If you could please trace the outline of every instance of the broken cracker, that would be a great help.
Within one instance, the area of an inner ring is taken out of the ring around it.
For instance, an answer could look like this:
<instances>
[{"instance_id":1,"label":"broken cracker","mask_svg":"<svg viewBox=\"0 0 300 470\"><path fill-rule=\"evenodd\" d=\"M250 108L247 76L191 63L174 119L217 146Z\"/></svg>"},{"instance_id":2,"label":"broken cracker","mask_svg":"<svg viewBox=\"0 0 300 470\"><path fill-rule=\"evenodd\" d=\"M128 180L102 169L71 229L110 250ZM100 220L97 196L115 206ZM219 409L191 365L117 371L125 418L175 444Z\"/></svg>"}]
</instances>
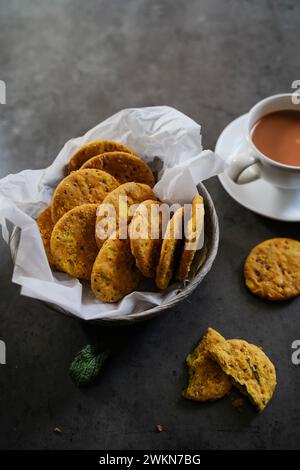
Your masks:
<instances>
[{"instance_id":1,"label":"broken cracker","mask_svg":"<svg viewBox=\"0 0 300 470\"><path fill-rule=\"evenodd\" d=\"M247 395L253 404L261 411L263 410L272 397L276 386L276 373L274 365L262 350L258 347L243 340L236 339L219 342L209 347L209 354L211 358L217 362L222 369L232 380L234 384L243 394Z\"/></svg>"},{"instance_id":2,"label":"broken cracker","mask_svg":"<svg viewBox=\"0 0 300 470\"><path fill-rule=\"evenodd\" d=\"M188 386L183 392L184 399L185 398L196 401L206 401L215 400L221 398L228 393L232 386L230 378L225 374L217 363L211 359L208 352L209 348L213 345L226 340L218 332L211 328L208 328L207 333L196 347L192 353L188 355L186 360L189 370L189 382Z\"/></svg>"}]
</instances>

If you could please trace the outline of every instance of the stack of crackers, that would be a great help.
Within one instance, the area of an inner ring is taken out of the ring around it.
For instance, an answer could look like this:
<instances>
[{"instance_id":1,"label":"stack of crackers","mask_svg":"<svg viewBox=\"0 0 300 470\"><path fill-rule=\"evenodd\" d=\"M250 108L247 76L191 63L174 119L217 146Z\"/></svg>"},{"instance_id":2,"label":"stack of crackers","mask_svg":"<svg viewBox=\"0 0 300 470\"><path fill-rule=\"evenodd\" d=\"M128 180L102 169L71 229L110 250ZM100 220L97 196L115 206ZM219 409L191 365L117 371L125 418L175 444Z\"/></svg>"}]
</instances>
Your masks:
<instances>
[{"instance_id":1,"label":"stack of crackers","mask_svg":"<svg viewBox=\"0 0 300 470\"><path fill-rule=\"evenodd\" d=\"M115 141L100 140L91 142L78 149L68 163L68 174L55 189L51 203L39 216L37 222L49 263L54 268L82 280L90 281L92 290L96 297L105 302L117 302L137 288L142 277L155 279L158 289L166 289L173 279L184 281L190 276L192 265L203 228L204 220L204 205L202 197L197 194L193 199L185 236L179 237L183 234L184 216L184 208L180 207L172 215L165 229L162 227L160 210L152 211L161 204L152 190L155 183L154 175L148 165L129 148ZM112 207L114 211L113 219L114 230L103 235L103 229L110 221L106 211L106 207ZM155 215L158 231L156 238L152 238L153 211ZM126 198L125 207L119 202ZM196 215L202 222L196 224ZM142 227L137 236L137 226ZM134 205L135 211L129 211Z\"/></svg>"}]
</instances>

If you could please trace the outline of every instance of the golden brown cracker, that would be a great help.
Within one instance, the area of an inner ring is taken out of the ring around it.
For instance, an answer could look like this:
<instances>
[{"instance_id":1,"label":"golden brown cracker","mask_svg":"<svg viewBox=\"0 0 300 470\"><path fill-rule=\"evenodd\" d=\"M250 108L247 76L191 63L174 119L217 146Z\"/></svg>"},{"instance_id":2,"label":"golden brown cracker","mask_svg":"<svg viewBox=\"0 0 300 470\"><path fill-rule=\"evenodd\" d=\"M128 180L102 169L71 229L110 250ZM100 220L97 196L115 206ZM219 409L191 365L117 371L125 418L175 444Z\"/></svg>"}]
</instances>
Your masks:
<instances>
[{"instance_id":1,"label":"golden brown cracker","mask_svg":"<svg viewBox=\"0 0 300 470\"><path fill-rule=\"evenodd\" d=\"M134 212L134 206L147 199L156 199L152 189L147 185L140 183L130 182L121 185L109 194L106 197L98 208L97 213L97 218L95 230L95 234L97 243L100 248L104 242L110 235L111 233L120 228L120 233L127 232L127 225L130 221Z\"/></svg>"},{"instance_id":2,"label":"golden brown cracker","mask_svg":"<svg viewBox=\"0 0 300 470\"><path fill-rule=\"evenodd\" d=\"M40 232L44 247L47 258L50 265L54 266L54 263L50 248L50 242L51 236L53 229L54 226L51 215L51 208L49 205L47 208L43 210L36 221Z\"/></svg>"},{"instance_id":3,"label":"golden brown cracker","mask_svg":"<svg viewBox=\"0 0 300 470\"><path fill-rule=\"evenodd\" d=\"M234 383L241 392L248 396L255 406L261 411L263 410L272 397L276 386L276 373L274 365L262 350L258 347L243 340L235 339L217 343L209 347L209 354L213 360L217 362L225 373L230 376Z\"/></svg>"},{"instance_id":4,"label":"golden brown cracker","mask_svg":"<svg viewBox=\"0 0 300 470\"><path fill-rule=\"evenodd\" d=\"M85 162L81 169L90 168L96 168L105 171L113 176L122 184L128 182L135 182L144 183L152 187L155 185L155 180L152 172L148 165L140 158L132 154L124 152L115 151L113 152L109 152L93 157Z\"/></svg>"},{"instance_id":5,"label":"golden brown cracker","mask_svg":"<svg viewBox=\"0 0 300 470\"><path fill-rule=\"evenodd\" d=\"M206 333L198 344L191 353L187 356L186 361L188 366L191 366L198 362L202 362L203 358L203 353L208 351L210 346L217 343L221 341L225 341L225 338L213 328L209 327Z\"/></svg>"},{"instance_id":6,"label":"golden brown cracker","mask_svg":"<svg viewBox=\"0 0 300 470\"><path fill-rule=\"evenodd\" d=\"M136 261L137 266L144 276L150 278L155 277L156 267L158 263L162 241L162 219L158 201L150 200L146 200L141 203L136 210L129 226L130 245L132 253Z\"/></svg>"},{"instance_id":7,"label":"golden brown cracker","mask_svg":"<svg viewBox=\"0 0 300 470\"><path fill-rule=\"evenodd\" d=\"M217 363L210 358L208 351L211 345L213 345L226 340L221 335L212 328L209 328L206 334L191 354L189 354L186 360L189 370L189 382L188 386L183 392L184 399L185 398L196 401L202 401L215 400L221 398L229 392L232 386L230 378L225 374Z\"/></svg>"},{"instance_id":8,"label":"golden brown cracker","mask_svg":"<svg viewBox=\"0 0 300 470\"><path fill-rule=\"evenodd\" d=\"M115 141L109 140L96 140L86 144L78 149L71 158L68 165L68 171L69 173L73 171L78 170L86 161L95 156L107 152L119 151L134 154L134 152L126 146L122 144Z\"/></svg>"},{"instance_id":9,"label":"golden brown cracker","mask_svg":"<svg viewBox=\"0 0 300 470\"><path fill-rule=\"evenodd\" d=\"M300 242L298 241L286 238L274 238L263 242L252 249L246 260L244 267L244 275L246 285L252 293L260 297L270 300L285 300L296 296L300 294Z\"/></svg>"},{"instance_id":10,"label":"golden brown cracker","mask_svg":"<svg viewBox=\"0 0 300 470\"><path fill-rule=\"evenodd\" d=\"M52 233L50 245L53 258L55 265L61 270L74 277L81 279L90 280L93 264L99 251L95 240L94 231L95 225L97 204L83 204L74 208L65 214L55 225Z\"/></svg>"},{"instance_id":11,"label":"golden brown cracker","mask_svg":"<svg viewBox=\"0 0 300 470\"><path fill-rule=\"evenodd\" d=\"M198 193L193 199L192 203L191 212L191 216L188 222L187 227L185 238L185 242L178 269L176 275L176 279L180 281L184 281L188 278L195 255L197 250L197 246L199 242L204 225L204 206L203 199Z\"/></svg>"},{"instance_id":12,"label":"golden brown cracker","mask_svg":"<svg viewBox=\"0 0 300 470\"><path fill-rule=\"evenodd\" d=\"M134 256L131 254L129 238L125 239L119 239L117 233L106 240L101 249L94 263L91 278L91 286L95 296L104 302L117 302L137 288L140 278L140 274L136 266Z\"/></svg>"},{"instance_id":13,"label":"golden brown cracker","mask_svg":"<svg viewBox=\"0 0 300 470\"><path fill-rule=\"evenodd\" d=\"M51 203L52 219L55 224L63 215L74 207L82 204L93 203L101 203L108 194L119 186L119 182L111 175L101 170L93 169L82 170L74 171L60 182L55 191Z\"/></svg>"},{"instance_id":14,"label":"golden brown cracker","mask_svg":"<svg viewBox=\"0 0 300 470\"><path fill-rule=\"evenodd\" d=\"M167 288L174 274L177 258L179 258L182 247L184 208L179 208L174 214L168 223L162 244L159 261L156 271L156 284L159 289L163 289Z\"/></svg>"}]
</instances>

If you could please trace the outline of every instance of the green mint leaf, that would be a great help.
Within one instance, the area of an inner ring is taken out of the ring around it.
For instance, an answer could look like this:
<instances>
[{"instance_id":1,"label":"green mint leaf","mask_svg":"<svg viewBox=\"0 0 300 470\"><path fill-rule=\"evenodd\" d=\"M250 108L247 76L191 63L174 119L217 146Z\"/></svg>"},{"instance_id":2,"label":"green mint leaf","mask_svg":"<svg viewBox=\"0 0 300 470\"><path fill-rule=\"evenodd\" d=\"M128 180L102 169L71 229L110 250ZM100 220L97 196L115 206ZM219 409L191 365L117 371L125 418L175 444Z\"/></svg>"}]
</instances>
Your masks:
<instances>
[{"instance_id":1,"label":"green mint leaf","mask_svg":"<svg viewBox=\"0 0 300 470\"><path fill-rule=\"evenodd\" d=\"M76 386L80 387L89 385L98 375L103 365L109 354L109 351L106 351L98 353L96 349L93 345L87 345L80 351L76 355L71 365L69 370L69 374L72 380Z\"/></svg>"}]
</instances>

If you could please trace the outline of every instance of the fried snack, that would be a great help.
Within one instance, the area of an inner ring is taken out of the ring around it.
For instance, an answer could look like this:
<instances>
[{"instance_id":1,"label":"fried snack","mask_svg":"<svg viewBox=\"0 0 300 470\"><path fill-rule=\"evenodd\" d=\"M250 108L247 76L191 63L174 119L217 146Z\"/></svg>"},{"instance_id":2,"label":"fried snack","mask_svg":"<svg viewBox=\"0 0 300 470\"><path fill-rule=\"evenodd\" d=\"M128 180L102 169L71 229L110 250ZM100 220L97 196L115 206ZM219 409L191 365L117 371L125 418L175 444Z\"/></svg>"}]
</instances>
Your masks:
<instances>
[{"instance_id":1,"label":"fried snack","mask_svg":"<svg viewBox=\"0 0 300 470\"><path fill-rule=\"evenodd\" d=\"M138 204L145 200L150 199L157 200L151 188L147 185L140 183L130 182L121 185L109 194L107 195L102 204L98 207L95 231L96 240L99 248L103 245L104 242L112 233L120 228L120 233L126 233L125 237L127 233L127 225L130 221L134 212L132 207L134 204ZM122 234L120 238L124 238Z\"/></svg>"},{"instance_id":2,"label":"fried snack","mask_svg":"<svg viewBox=\"0 0 300 470\"><path fill-rule=\"evenodd\" d=\"M131 252L129 239L119 239L117 233L106 240L101 249L94 263L91 278L91 286L95 296L104 302L110 303L119 301L126 295L130 293L136 289L140 280L140 274L135 264L135 260Z\"/></svg>"},{"instance_id":3,"label":"fried snack","mask_svg":"<svg viewBox=\"0 0 300 470\"><path fill-rule=\"evenodd\" d=\"M64 215L55 225L52 233L50 245L53 258L55 265L61 270L74 277L81 279L90 280L93 264L99 251L94 236L94 231L96 216L97 204L84 204L75 207Z\"/></svg>"},{"instance_id":4,"label":"fried snack","mask_svg":"<svg viewBox=\"0 0 300 470\"><path fill-rule=\"evenodd\" d=\"M202 401L215 400L221 398L229 392L232 386L230 378L225 374L217 363L210 358L208 351L211 346L226 340L218 332L211 328L208 328L207 333L191 354L188 355L186 360L189 370L189 382L188 386L182 393L183 397L195 401Z\"/></svg>"},{"instance_id":5,"label":"fried snack","mask_svg":"<svg viewBox=\"0 0 300 470\"><path fill-rule=\"evenodd\" d=\"M183 252L181 256L179 267L176 274L176 280L183 281L187 279L197 250L197 248L204 225L204 207L203 198L198 194L193 198L191 212L191 217L188 221L184 247Z\"/></svg>"},{"instance_id":6,"label":"fried snack","mask_svg":"<svg viewBox=\"0 0 300 470\"><path fill-rule=\"evenodd\" d=\"M244 267L244 274L246 286L254 294L265 299L277 301L292 298L300 294L300 242L298 241L286 238L274 238L263 242L252 249L246 260Z\"/></svg>"},{"instance_id":7,"label":"fried snack","mask_svg":"<svg viewBox=\"0 0 300 470\"><path fill-rule=\"evenodd\" d=\"M55 190L51 205L52 219L55 224L63 215L74 207L82 204L93 203L101 203L108 194L119 186L118 181L111 175L103 171L95 169L86 169L72 172L72 173L62 180Z\"/></svg>"},{"instance_id":8,"label":"fried snack","mask_svg":"<svg viewBox=\"0 0 300 470\"><path fill-rule=\"evenodd\" d=\"M129 227L130 247L138 268L145 277L151 278L155 277L155 273L159 258L162 241L162 237L161 233L162 227L162 219L161 214L159 211L159 201L147 200L141 203L135 212Z\"/></svg>"},{"instance_id":9,"label":"fried snack","mask_svg":"<svg viewBox=\"0 0 300 470\"><path fill-rule=\"evenodd\" d=\"M276 373L274 365L262 350L258 347L243 340L234 339L220 342L209 347L209 354L213 360L217 362L225 373L230 376L235 386L250 399L253 404L257 407L259 411L263 410L272 397L274 391L276 386Z\"/></svg>"},{"instance_id":10,"label":"fried snack","mask_svg":"<svg viewBox=\"0 0 300 470\"><path fill-rule=\"evenodd\" d=\"M71 158L69 162L68 169L69 173L73 171L78 170L86 161L95 156L103 153L108 152L119 151L129 153L133 153L129 148L124 145L114 141L110 140L97 140L90 142L79 148Z\"/></svg>"},{"instance_id":11,"label":"fried snack","mask_svg":"<svg viewBox=\"0 0 300 470\"><path fill-rule=\"evenodd\" d=\"M113 152L109 152L98 155L86 161L80 169L93 168L105 171L115 177L121 184L132 181L147 184L151 187L153 187L155 183L155 179L151 170L143 160L135 155L124 152L115 151Z\"/></svg>"},{"instance_id":12,"label":"fried snack","mask_svg":"<svg viewBox=\"0 0 300 470\"><path fill-rule=\"evenodd\" d=\"M168 223L162 244L159 262L156 271L156 284L158 288L163 290L167 288L174 274L177 259L179 258L182 247L182 237L184 213L184 208L179 208L174 214Z\"/></svg>"},{"instance_id":13,"label":"fried snack","mask_svg":"<svg viewBox=\"0 0 300 470\"><path fill-rule=\"evenodd\" d=\"M50 240L54 225L52 220L51 213L51 208L49 205L47 208L43 210L36 221L40 232L44 247L47 258L50 265L54 266L54 263L50 248Z\"/></svg>"}]
</instances>

